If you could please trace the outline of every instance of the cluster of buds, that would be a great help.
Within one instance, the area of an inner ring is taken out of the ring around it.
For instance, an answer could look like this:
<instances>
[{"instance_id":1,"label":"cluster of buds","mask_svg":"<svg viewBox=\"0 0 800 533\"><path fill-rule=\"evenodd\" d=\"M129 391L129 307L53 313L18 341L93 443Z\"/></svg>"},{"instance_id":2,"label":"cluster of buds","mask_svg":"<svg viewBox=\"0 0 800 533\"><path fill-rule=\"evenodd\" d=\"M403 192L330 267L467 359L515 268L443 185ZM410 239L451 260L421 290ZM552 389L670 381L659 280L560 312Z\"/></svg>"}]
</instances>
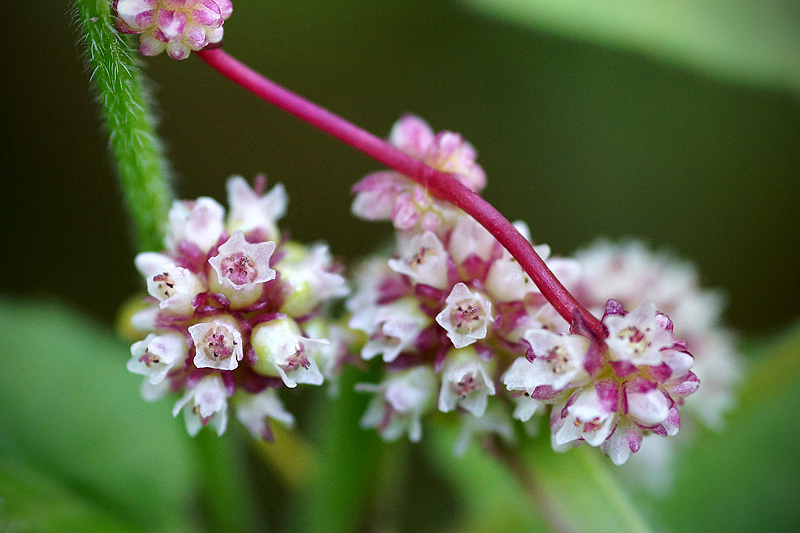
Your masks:
<instances>
[{"instance_id":1,"label":"cluster of buds","mask_svg":"<svg viewBox=\"0 0 800 533\"><path fill-rule=\"evenodd\" d=\"M114 9L117 15L116 25L119 31L132 34L140 34L140 54L147 56L155 56L165 50L172 59L181 60L187 58L191 51L197 51L221 41L223 36L223 24L232 14L232 0L114 0Z\"/></svg>"},{"instance_id":2,"label":"cluster of buds","mask_svg":"<svg viewBox=\"0 0 800 533\"><path fill-rule=\"evenodd\" d=\"M559 452L584 443L599 448L619 465L638 450L644 435L675 435L680 425L679 408L700 382L692 370L694 360L685 342L674 337L672 321L650 301L623 298L630 312L610 296L598 306L591 295L591 284L606 287L625 282L624 277L611 281L592 273L593 262L552 257L546 244L533 247L564 286L585 299L609 335L603 339L579 323L567 325L512 256L486 230L458 209L431 198L425 190L393 171L370 174L355 186L354 214L370 220L391 220L396 230L396 247L391 257L381 256L365 262L357 279L357 292L347 301L351 327L365 334L360 351L363 359L383 358L385 377L380 384L361 384L358 389L375 394L361 425L376 428L385 439L396 439L407 432L412 441L421 438L423 417L433 412L456 413L463 420L464 434L486 430L513 437L512 419L521 420L531 432L536 426L534 415L549 408L553 448ZM476 193L485 185L485 174L475 162L475 150L455 133L443 132L436 135L420 118L406 115L394 126L390 138L392 144L441 171L450 172ZM519 222L514 226L530 241L527 228Z\"/></svg>"},{"instance_id":3,"label":"cluster of buds","mask_svg":"<svg viewBox=\"0 0 800 533\"><path fill-rule=\"evenodd\" d=\"M256 438L271 439L268 418L291 425L295 419L283 406L277 392L280 387L294 388L299 384L320 385L337 363L339 343L328 340L330 329L323 314L329 302L348 293L345 281L324 244L307 246L281 237L276 221L285 213L287 198L282 184L263 195L265 180L259 177L254 191L242 177L234 177L228 180L229 213L212 198L202 197L194 201L176 201L170 210L164 252L143 252L135 258L136 267L146 279L149 296L147 306L132 317L132 326L147 337L132 345L128 370L146 376L142 390L144 398L154 400L170 392L184 393L174 406L173 415L183 412L189 433L195 435L203 426L210 425L221 435L226 429L229 402L235 407L237 417Z\"/></svg>"}]
</instances>

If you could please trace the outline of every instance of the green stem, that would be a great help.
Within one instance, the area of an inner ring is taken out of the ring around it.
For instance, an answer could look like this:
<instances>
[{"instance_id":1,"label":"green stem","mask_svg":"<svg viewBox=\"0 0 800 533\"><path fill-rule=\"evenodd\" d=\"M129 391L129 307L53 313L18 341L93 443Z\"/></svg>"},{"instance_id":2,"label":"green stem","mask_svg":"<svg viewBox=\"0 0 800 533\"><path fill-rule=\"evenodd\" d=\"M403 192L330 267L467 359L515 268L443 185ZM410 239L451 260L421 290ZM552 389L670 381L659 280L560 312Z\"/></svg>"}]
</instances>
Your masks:
<instances>
[{"instance_id":1,"label":"green stem","mask_svg":"<svg viewBox=\"0 0 800 533\"><path fill-rule=\"evenodd\" d=\"M140 250L157 250L163 247L163 233L169 208L173 198L167 165L160 142L155 132L155 120L150 109L151 96L145 85L138 63L130 52L129 41L114 28L114 19L109 0L76 0L77 16L83 33L86 55L110 140L110 145L133 226L134 235Z\"/></svg>"}]
</instances>

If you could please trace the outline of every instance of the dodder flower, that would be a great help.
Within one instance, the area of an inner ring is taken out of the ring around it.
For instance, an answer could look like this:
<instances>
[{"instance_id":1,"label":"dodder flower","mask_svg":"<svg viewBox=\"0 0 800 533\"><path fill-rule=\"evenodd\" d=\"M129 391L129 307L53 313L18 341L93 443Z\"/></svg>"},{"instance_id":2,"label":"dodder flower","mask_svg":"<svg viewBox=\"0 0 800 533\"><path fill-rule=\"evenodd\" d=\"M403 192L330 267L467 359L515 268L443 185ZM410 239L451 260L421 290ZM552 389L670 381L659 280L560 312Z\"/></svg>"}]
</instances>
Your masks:
<instances>
[{"instance_id":1,"label":"dodder flower","mask_svg":"<svg viewBox=\"0 0 800 533\"><path fill-rule=\"evenodd\" d=\"M372 220L391 219L397 232L394 256L370 258L357 281L357 291L347 303L350 327L364 334L360 355L367 361L382 353L385 374L382 383L358 387L378 393L361 424L376 429L389 440L407 431L412 440L419 439L423 417L433 411L458 414L465 436L478 427L504 435L511 416L526 423L529 433L535 433L534 415L549 407L553 448L560 451L585 443L602 450L618 465L639 449L643 435L674 436L680 425L679 408L700 382L691 370L694 360L685 342L674 337L673 323L653 302L628 302L630 313L610 295L598 306L593 299L589 306L610 334L601 339L578 324L567 324L510 254L485 229L459 209L436 200L423 189L394 171L371 173L355 186L354 214ZM474 162L475 150L458 136L447 132L437 135L417 117L405 116L392 128L391 143L437 169L455 173L456 179L477 192L485 185L485 175ZM551 256L548 245L534 247L563 285L580 295L595 286L623 287L628 281L622 277L592 279L581 262ZM439 391L438 402L428 401L432 379ZM530 241L525 224L514 224ZM420 387L411 381L419 376Z\"/></svg>"},{"instance_id":2,"label":"dodder flower","mask_svg":"<svg viewBox=\"0 0 800 533\"><path fill-rule=\"evenodd\" d=\"M166 50L169 56L177 60L186 59L192 51L201 50L210 44L220 42L223 36L223 23L232 15L232 0L114 0L114 8L117 14L117 29L125 33L140 34L140 51L143 55L154 56Z\"/></svg>"},{"instance_id":3,"label":"dodder flower","mask_svg":"<svg viewBox=\"0 0 800 533\"><path fill-rule=\"evenodd\" d=\"M134 327L148 336L132 346L128 370L146 376L142 391L146 399L154 399L173 391L184 391L184 397L176 403L172 413L184 412L188 432L194 436L204 425L212 425L221 434L226 428L229 399L237 411L237 416L253 435L271 439L268 418L292 426L293 418L282 406L277 390L302 384L319 385L325 380L319 366L330 367L337 351L325 350L330 344L326 338L312 338L305 328L326 334L329 330L324 312L330 301L347 293L347 287L325 244L308 247L296 242L267 240L278 236L277 220L285 211L287 195L280 184L263 195L264 179L258 179L255 192L242 178L234 177L227 182L232 213L226 218L224 208L211 198L175 202L170 211L164 252L140 253L134 262L147 281L150 306L132 317Z\"/></svg>"},{"instance_id":4,"label":"dodder flower","mask_svg":"<svg viewBox=\"0 0 800 533\"><path fill-rule=\"evenodd\" d=\"M433 197L423 188L397 172L391 171L380 171L366 176L352 188L357 195L351 208L355 215L370 220L390 220L399 231L417 230L436 230L451 221L458 213L457 209ZM405 115L392 128L389 139L392 145L438 170L455 174L464 185L477 192L485 188L486 180L484 171L475 161L477 154L474 148L458 134L446 131L436 134L421 118L411 115Z\"/></svg>"}]
</instances>

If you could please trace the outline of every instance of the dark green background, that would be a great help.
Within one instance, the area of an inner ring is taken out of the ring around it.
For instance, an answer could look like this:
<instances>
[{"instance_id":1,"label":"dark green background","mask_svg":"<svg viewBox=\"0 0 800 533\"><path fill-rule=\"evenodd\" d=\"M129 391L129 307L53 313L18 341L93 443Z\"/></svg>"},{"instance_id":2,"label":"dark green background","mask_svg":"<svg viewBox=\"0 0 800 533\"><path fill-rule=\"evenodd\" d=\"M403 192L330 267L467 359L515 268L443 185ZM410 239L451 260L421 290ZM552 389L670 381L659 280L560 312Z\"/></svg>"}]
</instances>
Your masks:
<instances>
[{"instance_id":1,"label":"dark green background","mask_svg":"<svg viewBox=\"0 0 800 533\"><path fill-rule=\"evenodd\" d=\"M434 128L459 131L476 146L490 182L484 195L510 218L528 221L535 239L565 255L599 237L639 236L699 263L705 284L724 287L730 296L729 321L747 332L762 332L788 324L800 314L800 253L800 105L797 95L725 83L633 54L547 35L482 18L449 0L359 1L352 0L238 1L225 33L225 49L277 81L382 136L404 111L425 117ZM2 114L3 229L0 247L7 267L0 291L17 294L54 294L110 322L123 299L140 287L132 266L132 248L86 71L78 58L77 35L69 16L69 1L48 1L7 5ZM349 216L350 185L380 165L255 99L221 78L194 57L179 63L162 56L144 60L159 100L161 126L182 198L209 195L224 201L224 179L234 172L251 179L259 171L286 185L290 195L289 213L283 223L297 239L329 241L334 252L349 261L373 249L390 232L388 225L362 222Z\"/></svg>"}]
</instances>

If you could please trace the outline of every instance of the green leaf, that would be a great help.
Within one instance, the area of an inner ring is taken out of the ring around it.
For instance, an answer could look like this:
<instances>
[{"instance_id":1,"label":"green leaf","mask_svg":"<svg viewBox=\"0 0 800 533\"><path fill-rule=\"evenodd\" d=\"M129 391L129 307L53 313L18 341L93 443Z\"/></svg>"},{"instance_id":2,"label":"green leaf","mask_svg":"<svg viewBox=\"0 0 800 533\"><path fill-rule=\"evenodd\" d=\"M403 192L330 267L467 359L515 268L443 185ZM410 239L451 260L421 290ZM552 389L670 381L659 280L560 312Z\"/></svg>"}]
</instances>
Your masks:
<instances>
[{"instance_id":1,"label":"green leaf","mask_svg":"<svg viewBox=\"0 0 800 533\"><path fill-rule=\"evenodd\" d=\"M27 487L17 484L9 498L35 497L38 489L54 502L60 490L47 488L49 480L72 489L75 497L63 504L80 510L76 502L92 502L92 508L103 509L122 521L156 531L170 523L173 530L196 484L188 438L180 420L174 420L168 407L162 402L147 405L139 396L140 378L127 372L125 365L130 353L128 345L67 306L49 301L15 301L0 298L0 354L3 370L0 376L0 451L5 465L23 463L32 470L47 473L40 486ZM31 502L13 501L5 505L18 509L30 508ZM12 485L19 475L7 470L3 473Z\"/></svg>"},{"instance_id":2,"label":"green leaf","mask_svg":"<svg viewBox=\"0 0 800 533\"><path fill-rule=\"evenodd\" d=\"M514 22L557 34L644 53L654 58L724 78L763 86L800 90L800 4L794 0L681 0L675 1L653 0L462 0L476 9Z\"/></svg>"},{"instance_id":3,"label":"green leaf","mask_svg":"<svg viewBox=\"0 0 800 533\"><path fill-rule=\"evenodd\" d=\"M43 472L31 468L18 458L0 457L0 493L3 497L0 501L0 530L17 532L64 531L96 532L101 533L142 531L120 520L119 516L115 515L84 496L73 487L68 486Z\"/></svg>"}]
</instances>

